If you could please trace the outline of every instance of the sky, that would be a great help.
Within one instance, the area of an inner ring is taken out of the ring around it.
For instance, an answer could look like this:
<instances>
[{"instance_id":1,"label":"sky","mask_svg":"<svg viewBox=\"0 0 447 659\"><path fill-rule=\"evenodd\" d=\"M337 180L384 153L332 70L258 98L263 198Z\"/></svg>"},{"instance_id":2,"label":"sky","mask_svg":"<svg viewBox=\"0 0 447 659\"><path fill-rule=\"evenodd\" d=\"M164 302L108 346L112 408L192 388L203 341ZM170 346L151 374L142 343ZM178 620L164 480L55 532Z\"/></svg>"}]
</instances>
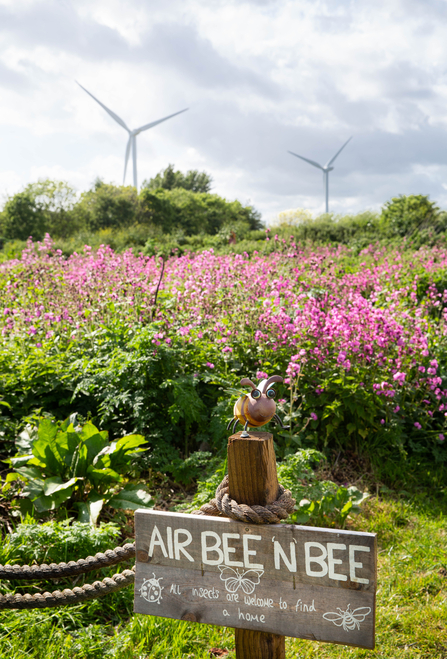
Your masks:
<instances>
[{"instance_id":1,"label":"sky","mask_svg":"<svg viewBox=\"0 0 447 659\"><path fill-rule=\"evenodd\" d=\"M188 107L188 111L137 136L139 184L172 163L179 170L199 169L213 175L213 193L254 205L268 224L284 209L307 208L316 216L325 210L322 171L288 154L289 150L324 165L351 135L352 139L336 160L329 179L331 212L342 214L380 209L385 202L400 194L426 194L442 208L447 208L447 0L17 0L0 0L0 200L42 177L67 181L80 192L89 188L96 178L122 185L127 132L74 82L78 81L133 129ZM132 168L128 168L126 184L132 184Z\"/></svg>"}]
</instances>

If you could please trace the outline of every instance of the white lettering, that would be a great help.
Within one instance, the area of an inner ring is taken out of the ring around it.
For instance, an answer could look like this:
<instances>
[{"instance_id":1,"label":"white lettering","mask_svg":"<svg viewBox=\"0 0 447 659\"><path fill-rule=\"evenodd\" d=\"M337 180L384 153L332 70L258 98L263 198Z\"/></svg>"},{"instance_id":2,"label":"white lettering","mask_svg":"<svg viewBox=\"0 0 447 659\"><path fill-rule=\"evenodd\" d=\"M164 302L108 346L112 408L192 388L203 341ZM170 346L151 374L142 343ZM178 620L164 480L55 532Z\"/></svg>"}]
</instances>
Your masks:
<instances>
[{"instance_id":1,"label":"white lettering","mask_svg":"<svg viewBox=\"0 0 447 659\"><path fill-rule=\"evenodd\" d=\"M152 557L155 546L159 546L161 549L165 558L169 557L168 556L165 545L162 538L157 526L155 525L152 532L148 553L149 557Z\"/></svg>"},{"instance_id":2,"label":"white lettering","mask_svg":"<svg viewBox=\"0 0 447 659\"><path fill-rule=\"evenodd\" d=\"M282 600L282 597L280 597L279 606L279 608L284 610L288 608L287 602Z\"/></svg>"},{"instance_id":3,"label":"white lettering","mask_svg":"<svg viewBox=\"0 0 447 659\"><path fill-rule=\"evenodd\" d=\"M240 539L240 534L230 533L222 533L222 545L224 556L224 561L227 566L234 567L244 567L244 564L240 561L235 561L231 560L229 555L236 552L236 547L230 547L228 544L229 539Z\"/></svg>"},{"instance_id":4,"label":"white lettering","mask_svg":"<svg viewBox=\"0 0 447 659\"><path fill-rule=\"evenodd\" d=\"M176 529L174 532L174 545L175 559L180 561L180 552L184 554L184 555L189 561L194 562L193 557L183 548L189 545L192 541L192 536L189 530L183 529ZM186 540L182 542L179 541L179 535L181 534L186 535Z\"/></svg>"},{"instance_id":5,"label":"white lettering","mask_svg":"<svg viewBox=\"0 0 447 659\"><path fill-rule=\"evenodd\" d=\"M230 617L230 615L226 609L224 609L223 612L223 616Z\"/></svg>"},{"instance_id":6,"label":"white lettering","mask_svg":"<svg viewBox=\"0 0 447 659\"><path fill-rule=\"evenodd\" d=\"M181 591L180 590L179 585L175 584L172 584L170 588L170 593L172 593L176 595L181 595Z\"/></svg>"},{"instance_id":7,"label":"white lettering","mask_svg":"<svg viewBox=\"0 0 447 659\"><path fill-rule=\"evenodd\" d=\"M274 557L275 569L279 570L281 568L280 561L281 557L284 563L290 572L296 572L297 570L296 555L295 546L292 540L290 543L290 560L287 556L279 541L274 540Z\"/></svg>"},{"instance_id":8,"label":"white lettering","mask_svg":"<svg viewBox=\"0 0 447 659\"><path fill-rule=\"evenodd\" d=\"M222 563L224 559L223 551L220 548L221 543L221 539L218 534L212 531L205 531L201 533L202 559L202 563L209 565L218 565ZM217 559L212 559L208 558L208 553L213 552L217 553L218 557ZM215 542L212 546L207 546L207 538L215 538Z\"/></svg>"},{"instance_id":9,"label":"white lettering","mask_svg":"<svg viewBox=\"0 0 447 659\"><path fill-rule=\"evenodd\" d=\"M258 622L265 623L265 615L258 616L258 614L254 614L241 612L239 608L238 609L238 617L239 621L241 619L249 622L254 621Z\"/></svg>"},{"instance_id":10,"label":"white lettering","mask_svg":"<svg viewBox=\"0 0 447 659\"><path fill-rule=\"evenodd\" d=\"M266 598L262 598L255 596L249 597L251 596L244 596L244 604L251 606L255 606L265 608L273 608L274 604L273 599Z\"/></svg>"},{"instance_id":11,"label":"white lettering","mask_svg":"<svg viewBox=\"0 0 447 659\"><path fill-rule=\"evenodd\" d=\"M350 578L352 582L365 584L369 584L369 579L361 578L357 576L355 572L356 568L360 569L363 568L363 564L355 561L355 552L370 552L370 547L364 546L350 545L349 550Z\"/></svg>"},{"instance_id":12,"label":"white lettering","mask_svg":"<svg viewBox=\"0 0 447 659\"><path fill-rule=\"evenodd\" d=\"M347 576L342 574L336 573L334 569L335 565L342 564L343 560L334 558L333 552L336 551L346 550L346 545L337 543L327 543L328 561L328 568L329 578L334 580L343 581L347 581Z\"/></svg>"},{"instance_id":13,"label":"white lettering","mask_svg":"<svg viewBox=\"0 0 447 659\"><path fill-rule=\"evenodd\" d=\"M327 554L327 549L321 543L315 542L305 542L305 561L306 573L308 576L319 577L323 577L327 575L328 571L328 566L326 562ZM321 554L318 556L310 556L310 548L315 548L320 550ZM321 570L312 570L310 566L311 563L316 563L321 566Z\"/></svg>"},{"instance_id":14,"label":"white lettering","mask_svg":"<svg viewBox=\"0 0 447 659\"><path fill-rule=\"evenodd\" d=\"M229 601L233 601L238 602L239 600L239 594L235 593L227 593L226 595L226 599Z\"/></svg>"},{"instance_id":15,"label":"white lettering","mask_svg":"<svg viewBox=\"0 0 447 659\"><path fill-rule=\"evenodd\" d=\"M167 527L166 532L167 530L167 541L169 558L172 559L174 558L173 548L172 529L171 527Z\"/></svg>"},{"instance_id":16,"label":"white lettering","mask_svg":"<svg viewBox=\"0 0 447 659\"><path fill-rule=\"evenodd\" d=\"M261 541L263 536L257 535L253 535L243 534L243 544L244 566L245 568L264 569L264 564L250 563L250 557L251 555L255 556L257 552L248 548L248 544L249 540Z\"/></svg>"},{"instance_id":17,"label":"white lettering","mask_svg":"<svg viewBox=\"0 0 447 659\"><path fill-rule=\"evenodd\" d=\"M300 611L301 612L311 612L316 611L314 600L312 600L312 604L310 605L303 603L301 599L298 599L297 604L296 602L295 608L296 612Z\"/></svg>"},{"instance_id":18,"label":"white lettering","mask_svg":"<svg viewBox=\"0 0 447 659\"><path fill-rule=\"evenodd\" d=\"M214 587L211 589L203 588L199 588L197 589L193 587L192 590L192 595L195 596L206 599L218 599L219 597L219 590L215 589Z\"/></svg>"}]
</instances>

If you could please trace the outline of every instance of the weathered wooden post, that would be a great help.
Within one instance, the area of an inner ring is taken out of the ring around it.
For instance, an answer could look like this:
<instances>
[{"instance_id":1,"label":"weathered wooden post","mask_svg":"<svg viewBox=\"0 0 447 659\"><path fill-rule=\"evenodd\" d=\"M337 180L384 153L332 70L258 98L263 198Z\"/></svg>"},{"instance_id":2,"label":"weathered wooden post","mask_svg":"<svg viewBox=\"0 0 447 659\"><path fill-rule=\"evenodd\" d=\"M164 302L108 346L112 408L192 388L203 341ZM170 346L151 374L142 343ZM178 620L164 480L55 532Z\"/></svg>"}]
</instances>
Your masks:
<instances>
[{"instance_id":1,"label":"weathered wooden post","mask_svg":"<svg viewBox=\"0 0 447 659\"><path fill-rule=\"evenodd\" d=\"M233 434L228 440L228 458L229 496L236 501L243 504L264 506L276 501L278 490L278 483L275 457L272 434L265 432L251 432L249 438L241 437L241 433ZM237 659L285 659L285 637L276 634L235 628L236 654Z\"/></svg>"}]
</instances>

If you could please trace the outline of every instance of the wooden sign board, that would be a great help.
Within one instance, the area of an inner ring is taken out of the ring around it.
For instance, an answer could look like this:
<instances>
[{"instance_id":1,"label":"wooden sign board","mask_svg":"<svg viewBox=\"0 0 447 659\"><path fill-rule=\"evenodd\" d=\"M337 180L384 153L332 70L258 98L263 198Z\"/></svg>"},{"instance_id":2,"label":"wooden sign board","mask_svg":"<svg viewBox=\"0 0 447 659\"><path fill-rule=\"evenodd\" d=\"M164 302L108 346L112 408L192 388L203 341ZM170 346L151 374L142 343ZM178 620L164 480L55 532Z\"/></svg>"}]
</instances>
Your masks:
<instances>
[{"instance_id":1,"label":"wooden sign board","mask_svg":"<svg viewBox=\"0 0 447 659\"><path fill-rule=\"evenodd\" d=\"M135 512L136 546L135 612L222 626L256 630L287 636L358 646L374 649L376 574L376 534L281 524L258 526L221 518L143 510Z\"/></svg>"}]
</instances>

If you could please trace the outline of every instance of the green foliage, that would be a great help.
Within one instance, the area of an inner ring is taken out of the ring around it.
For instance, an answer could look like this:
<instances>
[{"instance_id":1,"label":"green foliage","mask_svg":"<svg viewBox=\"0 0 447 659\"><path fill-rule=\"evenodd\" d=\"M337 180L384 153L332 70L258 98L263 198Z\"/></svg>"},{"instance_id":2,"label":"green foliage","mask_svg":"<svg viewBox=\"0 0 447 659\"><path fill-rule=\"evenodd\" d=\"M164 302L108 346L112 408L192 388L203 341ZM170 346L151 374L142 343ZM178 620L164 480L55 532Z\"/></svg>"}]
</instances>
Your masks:
<instances>
[{"instance_id":1,"label":"green foliage","mask_svg":"<svg viewBox=\"0 0 447 659\"><path fill-rule=\"evenodd\" d=\"M430 233L437 234L447 228L446 219L440 212L439 208L427 196L421 195L401 195L392 199L384 205L380 218L380 227L383 232L390 237L407 237L424 236L428 237Z\"/></svg>"},{"instance_id":2,"label":"green foliage","mask_svg":"<svg viewBox=\"0 0 447 659\"><path fill-rule=\"evenodd\" d=\"M108 433L97 429L90 421L81 426L76 425L76 414L61 422L48 418L41 418L38 427L30 427L21 433L16 443L19 453L7 461L14 471L25 483L21 495L22 499L22 513L31 508L25 504L28 499L32 504L32 510L41 513L58 509L62 504L70 509L78 509L79 521L95 524L103 506L107 505L120 509L132 509L154 505L150 496L143 486L128 484L118 491L116 486L121 484L132 459L143 450L144 438L138 435L129 435L112 442L108 442ZM3 485L3 493L11 487L11 481Z\"/></svg>"},{"instance_id":3,"label":"green foliage","mask_svg":"<svg viewBox=\"0 0 447 659\"><path fill-rule=\"evenodd\" d=\"M360 504L369 496L354 487L337 486L334 482L318 479L314 470L316 466L325 461L325 456L321 453L312 449L298 451L294 454L286 457L284 461L278 464L278 479L285 488L290 489L297 503L295 511L290 518L291 523L306 524L311 523L316 526L334 526L338 528L344 528L349 515L360 510Z\"/></svg>"},{"instance_id":4,"label":"green foliage","mask_svg":"<svg viewBox=\"0 0 447 659\"><path fill-rule=\"evenodd\" d=\"M13 533L7 535L5 540L0 547L0 564L15 563L23 564L44 563L56 563L77 560L111 548L116 544L120 535L119 527L114 523L102 523L94 527L90 525L68 519L60 521L53 520L45 523L39 523L32 518L26 517L24 523L19 524Z\"/></svg>"},{"instance_id":5,"label":"green foliage","mask_svg":"<svg viewBox=\"0 0 447 659\"><path fill-rule=\"evenodd\" d=\"M278 219L278 223L272 226L272 233L276 232L281 239L285 239L289 242L292 238L296 242L304 242L308 241L321 244L338 243L351 245L356 244L361 248L380 238L379 231L379 219L376 213L368 211L355 215L337 216L330 214L323 214L315 219L298 209L297 213L292 211L281 213Z\"/></svg>"},{"instance_id":6,"label":"green foliage","mask_svg":"<svg viewBox=\"0 0 447 659\"><path fill-rule=\"evenodd\" d=\"M355 487L338 486L333 482L319 479L315 470L319 465L324 463L326 459L322 453L313 449L302 449L288 456L282 461L277 464L278 481L286 488L290 490L296 501L295 512L288 518L287 523L310 524L317 526L334 526L338 528L344 528L349 515L360 510L360 505L368 496ZM217 487L225 475L226 467L226 461L222 461L217 469L204 481L199 481L197 491L191 504L191 510L196 509L213 498Z\"/></svg>"},{"instance_id":7,"label":"green foliage","mask_svg":"<svg viewBox=\"0 0 447 659\"><path fill-rule=\"evenodd\" d=\"M212 185L212 177L205 172L200 172L197 170L190 170L185 174L179 171L175 171L173 165L169 164L167 168L159 173L148 181L148 180L143 181L142 188L146 188L149 190L156 190L160 188L170 190L177 188L182 188L193 192L204 193L209 193Z\"/></svg>"},{"instance_id":8,"label":"green foliage","mask_svg":"<svg viewBox=\"0 0 447 659\"><path fill-rule=\"evenodd\" d=\"M45 229L45 218L44 211L30 192L26 190L15 195L6 202L2 215L2 233L6 239L17 240L27 240L31 235L35 239L39 240L43 237Z\"/></svg>"},{"instance_id":9,"label":"green foliage","mask_svg":"<svg viewBox=\"0 0 447 659\"><path fill-rule=\"evenodd\" d=\"M27 185L24 190L9 198L6 203L1 216L2 234L7 240L26 240L31 236L36 240L42 239L45 233L51 233L54 237L65 238L71 235L76 231L80 229L80 225L73 213L73 209L76 203L76 192L65 182L46 179Z\"/></svg>"},{"instance_id":10,"label":"green foliage","mask_svg":"<svg viewBox=\"0 0 447 659\"><path fill-rule=\"evenodd\" d=\"M260 214L250 206L245 207L238 201L230 202L216 195L203 192L193 192L184 188L160 189L153 190L146 188L140 192L141 206L141 221L150 224L165 233L181 230L186 235L208 234L214 235L223 227L231 223L240 222L247 224L249 229L253 230L261 228Z\"/></svg>"},{"instance_id":11,"label":"green foliage","mask_svg":"<svg viewBox=\"0 0 447 659\"><path fill-rule=\"evenodd\" d=\"M82 194L80 199L74 210L74 214L79 224L86 227L92 231L97 231L108 228L115 229L127 227L138 222L140 209L138 194L133 186L118 186L104 183L98 180L92 189Z\"/></svg>"}]
</instances>

